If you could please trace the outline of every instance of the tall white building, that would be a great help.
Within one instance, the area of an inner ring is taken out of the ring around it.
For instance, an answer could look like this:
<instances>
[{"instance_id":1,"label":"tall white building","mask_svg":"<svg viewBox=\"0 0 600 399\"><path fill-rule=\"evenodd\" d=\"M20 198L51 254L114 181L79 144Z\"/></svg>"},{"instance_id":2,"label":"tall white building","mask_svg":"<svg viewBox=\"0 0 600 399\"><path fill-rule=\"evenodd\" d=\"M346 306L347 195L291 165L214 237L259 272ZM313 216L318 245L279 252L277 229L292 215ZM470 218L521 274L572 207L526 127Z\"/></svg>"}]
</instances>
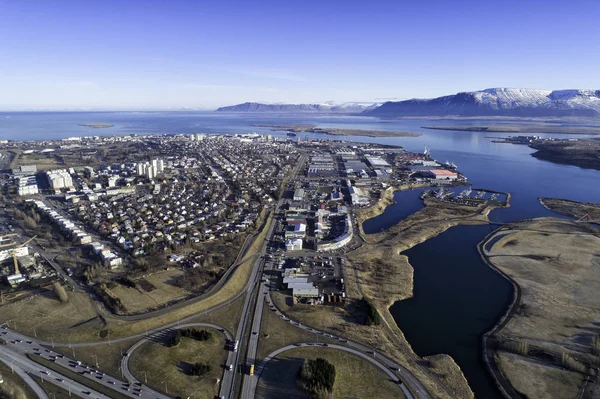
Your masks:
<instances>
[{"instance_id":1,"label":"tall white building","mask_svg":"<svg viewBox=\"0 0 600 399\"><path fill-rule=\"evenodd\" d=\"M205 135L201 133L196 135L196 140L198 141L202 141L204 139Z\"/></svg>"},{"instance_id":2,"label":"tall white building","mask_svg":"<svg viewBox=\"0 0 600 399\"><path fill-rule=\"evenodd\" d=\"M48 183L52 189L58 189L73 186L72 178L68 171L62 169L54 170L46 172L46 176Z\"/></svg>"},{"instance_id":3,"label":"tall white building","mask_svg":"<svg viewBox=\"0 0 600 399\"><path fill-rule=\"evenodd\" d=\"M147 165L145 169L145 176L151 179L156 177L156 175L155 168L151 165Z\"/></svg>"}]
</instances>

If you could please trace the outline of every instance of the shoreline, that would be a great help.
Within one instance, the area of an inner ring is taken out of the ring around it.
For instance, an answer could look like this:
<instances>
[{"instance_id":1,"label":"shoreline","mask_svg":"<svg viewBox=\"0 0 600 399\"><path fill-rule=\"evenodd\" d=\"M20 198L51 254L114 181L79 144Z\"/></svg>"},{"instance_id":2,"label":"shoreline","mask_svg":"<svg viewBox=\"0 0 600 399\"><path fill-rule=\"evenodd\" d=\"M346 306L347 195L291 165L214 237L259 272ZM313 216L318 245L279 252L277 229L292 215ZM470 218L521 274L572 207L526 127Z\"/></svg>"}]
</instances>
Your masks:
<instances>
[{"instance_id":1,"label":"shoreline","mask_svg":"<svg viewBox=\"0 0 600 399\"><path fill-rule=\"evenodd\" d=\"M407 250L436 236L457 225L477 225L490 223L488 216L492 209L510 206L511 194L507 193L506 206L480 206L473 209L463 206L454 206L453 204L437 203L432 199L425 200L423 208L402 220L392 227L381 232L370 235L365 235L361 225L364 221L382 214L388 206L394 203L393 194L400 189L408 189L407 186L389 187L381 196L380 200L370 207L361 209L356 216L359 227L358 231L365 244L360 248L393 262L392 269L395 273L389 276L386 285L394 285L391 293L383 298L380 292L390 290L383 285L374 289L367 271L354 268L355 278L367 292L367 297L372 300L382 318L383 324L398 345L406 345L412 360L427 359L433 356L440 356L450 359L460 373L451 372L452 383L456 383L457 379L463 382L459 385L468 387L470 393L466 394L462 388L460 397L475 397L462 370L450 355L442 353L425 357L421 357L416 354L400 329L390 311L390 307L398 301L413 297L414 282L413 268L408 259L403 253ZM357 253L355 257L355 262L360 262L365 255ZM406 275L407 280L395 281L398 275ZM453 211L457 213L468 212L458 216L452 216L447 213ZM442 386L446 386L438 378L430 376ZM398 285L405 285L399 292ZM452 393L456 396L456 390Z\"/></svg>"},{"instance_id":2,"label":"shoreline","mask_svg":"<svg viewBox=\"0 0 600 399\"><path fill-rule=\"evenodd\" d=\"M520 309L524 306L532 306L538 311L545 312L543 307L536 307L537 303L531 303L532 298L545 293L536 285L532 285L527 282L535 281L536 277L531 277L533 272L525 273L517 266L510 266L503 263L495 264L490 258L504 256L493 251L502 242L501 248L508 242L521 240L507 237L523 237L523 234L538 234L542 240L551 235L560 235L566 237L575 234L581 234L600 237L597 231L593 231L593 227L570 220L553 216L528 218L506 224L502 227L487 234L477 246L477 250L483 262L510 283L513 288L513 295L512 300L504 313L493 327L482 336L483 359L487 368L504 397L508 398L521 397L525 394L519 390L519 384L523 385L523 380L516 379L514 365L509 368L500 364L498 356L502 354L513 353L528 357L535 356L530 352L520 353L511 351L505 347L499 347L499 343L518 339L531 340L535 341L541 339L537 336L527 335L527 330L521 331L519 326L523 319L529 316L521 314ZM553 319L540 319L535 326L535 331L539 331L545 326L553 323ZM576 227L577 231L543 228L537 226L549 226L556 225ZM564 371L577 372L572 368L563 365L561 369ZM549 368L557 366L551 361L542 364ZM507 331L503 332L512 320L516 320ZM560 347L565 348L566 343L555 342ZM546 271L538 270L538 275L545 275ZM586 321L572 321L577 325L581 322L583 326ZM558 303L557 306L568 306L566 302L564 304ZM579 354L581 349L571 349ZM560 295L560 291L551 295ZM524 294L524 287L529 292ZM491 247L487 247L490 243L494 243ZM546 348L547 351L557 350ZM575 303L570 306L578 307ZM518 281L524 284L523 288ZM546 208L556 213L553 209ZM533 374L528 376L533 379ZM528 255L516 255L526 257Z\"/></svg>"},{"instance_id":3,"label":"shoreline","mask_svg":"<svg viewBox=\"0 0 600 399\"><path fill-rule=\"evenodd\" d=\"M355 136L378 137L418 137L422 135L418 133L397 132L373 130L351 129L327 128L321 128L313 125L275 124L252 124L251 127L259 127L270 128L271 131L276 132L310 133L340 136Z\"/></svg>"}]
</instances>

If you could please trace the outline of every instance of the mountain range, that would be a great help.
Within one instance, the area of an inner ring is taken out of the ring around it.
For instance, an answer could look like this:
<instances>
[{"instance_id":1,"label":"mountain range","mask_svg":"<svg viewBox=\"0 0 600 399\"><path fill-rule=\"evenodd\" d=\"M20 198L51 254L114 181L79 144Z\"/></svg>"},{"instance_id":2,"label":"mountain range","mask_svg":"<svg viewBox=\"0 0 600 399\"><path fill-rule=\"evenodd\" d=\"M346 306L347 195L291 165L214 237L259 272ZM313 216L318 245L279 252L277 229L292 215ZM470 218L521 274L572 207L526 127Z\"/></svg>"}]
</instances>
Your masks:
<instances>
[{"instance_id":1,"label":"mountain range","mask_svg":"<svg viewBox=\"0 0 600 399\"><path fill-rule=\"evenodd\" d=\"M261 113L325 113L348 114L355 114L374 109L382 104L380 103L366 103L350 102L339 104L331 102L308 104L270 104L251 102L218 108L216 112L238 112Z\"/></svg>"},{"instance_id":2,"label":"mountain range","mask_svg":"<svg viewBox=\"0 0 600 399\"><path fill-rule=\"evenodd\" d=\"M449 116L496 116L519 117L560 117L569 116L596 117L600 116L600 90L552 90L509 88L493 88L472 92L460 92L456 94L430 99L414 99L380 104L374 103L346 103L337 105L333 103L309 104L278 104L246 103L217 109L218 112L295 113L322 113L355 114L388 118L402 117Z\"/></svg>"}]
</instances>

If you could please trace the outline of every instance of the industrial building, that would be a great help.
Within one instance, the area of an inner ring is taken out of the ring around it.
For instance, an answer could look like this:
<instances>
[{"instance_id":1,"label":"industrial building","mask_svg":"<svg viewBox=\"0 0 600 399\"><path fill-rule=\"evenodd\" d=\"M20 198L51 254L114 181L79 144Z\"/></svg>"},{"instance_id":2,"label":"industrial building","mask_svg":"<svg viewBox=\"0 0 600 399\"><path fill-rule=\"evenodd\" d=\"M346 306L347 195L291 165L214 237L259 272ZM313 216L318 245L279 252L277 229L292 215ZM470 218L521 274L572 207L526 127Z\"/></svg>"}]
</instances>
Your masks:
<instances>
[{"instance_id":1,"label":"industrial building","mask_svg":"<svg viewBox=\"0 0 600 399\"><path fill-rule=\"evenodd\" d=\"M370 203L370 197L369 193L362 189L361 188L352 186L352 183L347 179L347 184L352 203L354 205L364 205Z\"/></svg>"},{"instance_id":2,"label":"industrial building","mask_svg":"<svg viewBox=\"0 0 600 399\"><path fill-rule=\"evenodd\" d=\"M386 172L387 173L391 173L392 171L392 166L386 161L382 158L378 156L372 156L366 155L365 158L371 167L375 170L382 170Z\"/></svg>"},{"instance_id":3,"label":"industrial building","mask_svg":"<svg viewBox=\"0 0 600 399\"><path fill-rule=\"evenodd\" d=\"M457 173L455 172L443 169L432 169L427 172L427 175L432 178L436 180L449 180L453 181L457 179L458 177Z\"/></svg>"},{"instance_id":4,"label":"industrial building","mask_svg":"<svg viewBox=\"0 0 600 399\"><path fill-rule=\"evenodd\" d=\"M294 191L293 198L294 201L301 201L304 199L305 191L304 189L300 188L299 188Z\"/></svg>"},{"instance_id":5,"label":"industrial building","mask_svg":"<svg viewBox=\"0 0 600 399\"><path fill-rule=\"evenodd\" d=\"M298 238L292 238L294 239L287 239L285 243L287 252L288 251L299 251L303 249L303 240Z\"/></svg>"}]
</instances>

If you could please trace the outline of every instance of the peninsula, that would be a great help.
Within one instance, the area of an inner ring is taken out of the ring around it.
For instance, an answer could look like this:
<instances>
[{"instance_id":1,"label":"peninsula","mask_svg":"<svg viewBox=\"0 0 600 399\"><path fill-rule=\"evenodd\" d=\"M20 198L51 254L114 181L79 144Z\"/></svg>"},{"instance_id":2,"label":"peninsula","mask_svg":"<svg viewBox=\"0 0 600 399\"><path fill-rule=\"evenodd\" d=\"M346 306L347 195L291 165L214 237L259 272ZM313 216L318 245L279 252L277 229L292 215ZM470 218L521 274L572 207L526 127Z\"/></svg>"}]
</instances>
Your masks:
<instances>
[{"instance_id":1,"label":"peninsula","mask_svg":"<svg viewBox=\"0 0 600 399\"><path fill-rule=\"evenodd\" d=\"M425 129L442 130L461 131L495 133L493 132L504 133L535 133L581 135L600 135L600 128L569 126L535 125L497 125L475 126L468 126L421 126Z\"/></svg>"},{"instance_id":2,"label":"peninsula","mask_svg":"<svg viewBox=\"0 0 600 399\"><path fill-rule=\"evenodd\" d=\"M252 127L264 127L271 128L271 131L281 131L297 133L314 133L331 135L352 136L383 137L417 137L421 135L417 133L372 130L352 129L326 128L322 128L311 125L278 124L253 124Z\"/></svg>"},{"instance_id":3,"label":"peninsula","mask_svg":"<svg viewBox=\"0 0 600 399\"><path fill-rule=\"evenodd\" d=\"M114 125L106 123L86 123L84 124L80 124L78 125L84 127L99 128L109 128L114 126Z\"/></svg>"}]
</instances>

